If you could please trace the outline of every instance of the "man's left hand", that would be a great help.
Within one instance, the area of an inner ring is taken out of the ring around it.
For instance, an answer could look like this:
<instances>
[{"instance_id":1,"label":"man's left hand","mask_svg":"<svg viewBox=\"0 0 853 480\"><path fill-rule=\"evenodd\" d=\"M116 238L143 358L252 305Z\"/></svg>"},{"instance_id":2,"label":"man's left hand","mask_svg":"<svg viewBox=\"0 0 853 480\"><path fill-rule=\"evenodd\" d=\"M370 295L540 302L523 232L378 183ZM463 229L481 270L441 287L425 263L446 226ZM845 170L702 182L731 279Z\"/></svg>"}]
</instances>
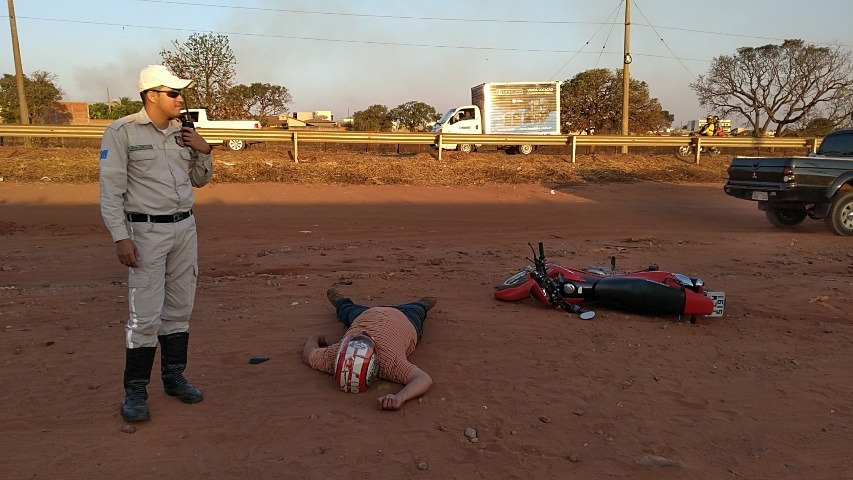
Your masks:
<instances>
[{"instance_id":1,"label":"man's left hand","mask_svg":"<svg viewBox=\"0 0 853 480\"><path fill-rule=\"evenodd\" d=\"M195 129L187 127L182 127L182 139L185 145L190 147L202 154L209 154L211 151L211 147Z\"/></svg>"}]
</instances>

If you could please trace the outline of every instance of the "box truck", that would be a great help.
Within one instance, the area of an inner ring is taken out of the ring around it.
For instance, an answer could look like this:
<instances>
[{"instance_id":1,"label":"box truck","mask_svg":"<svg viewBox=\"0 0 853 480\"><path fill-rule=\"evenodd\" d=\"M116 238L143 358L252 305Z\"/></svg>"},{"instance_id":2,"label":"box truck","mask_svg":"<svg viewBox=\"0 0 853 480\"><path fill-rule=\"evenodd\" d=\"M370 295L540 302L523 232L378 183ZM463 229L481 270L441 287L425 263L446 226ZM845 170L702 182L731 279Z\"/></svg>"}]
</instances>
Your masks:
<instances>
[{"instance_id":1,"label":"box truck","mask_svg":"<svg viewBox=\"0 0 853 480\"><path fill-rule=\"evenodd\" d=\"M450 109L433 127L432 133L498 134L560 135L560 83L552 81L540 82L500 82L484 83L471 88L471 104ZM471 152L480 146L475 144L446 144L442 142L443 149ZM534 151L534 145L507 145L498 147L510 149L522 154L528 154Z\"/></svg>"}]
</instances>

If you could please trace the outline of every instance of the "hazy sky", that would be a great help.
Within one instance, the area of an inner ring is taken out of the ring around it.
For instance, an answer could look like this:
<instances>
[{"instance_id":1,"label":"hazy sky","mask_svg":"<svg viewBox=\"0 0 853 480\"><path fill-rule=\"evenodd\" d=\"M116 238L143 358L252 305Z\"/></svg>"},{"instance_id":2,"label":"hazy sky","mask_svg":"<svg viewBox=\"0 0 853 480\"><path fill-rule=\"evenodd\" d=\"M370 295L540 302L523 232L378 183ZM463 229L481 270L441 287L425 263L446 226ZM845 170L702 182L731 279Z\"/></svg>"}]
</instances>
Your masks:
<instances>
[{"instance_id":1,"label":"hazy sky","mask_svg":"<svg viewBox=\"0 0 853 480\"><path fill-rule=\"evenodd\" d=\"M56 74L66 100L92 103L125 96L136 98L136 76L144 65L161 63L160 50L172 48L172 41L184 42L193 32L226 34L237 59L237 83L262 82L286 86L294 98L290 111L331 110L337 119L379 103L391 108L408 101L422 101L443 112L452 107L470 102L470 87L484 82L566 80L589 68L622 68L625 4L619 0L431 0L311 1L299 0L14 0L24 72L45 70ZM853 3L849 0L753 0L698 2L663 0L633 0L631 8L631 77L649 83L651 94L682 123L705 116L688 84L707 72L714 57L734 54L739 47L782 43L787 38L818 44L838 43L853 51ZM0 73L15 74L9 29L0 38ZM9 13L1 7L7 27Z\"/></svg>"}]
</instances>

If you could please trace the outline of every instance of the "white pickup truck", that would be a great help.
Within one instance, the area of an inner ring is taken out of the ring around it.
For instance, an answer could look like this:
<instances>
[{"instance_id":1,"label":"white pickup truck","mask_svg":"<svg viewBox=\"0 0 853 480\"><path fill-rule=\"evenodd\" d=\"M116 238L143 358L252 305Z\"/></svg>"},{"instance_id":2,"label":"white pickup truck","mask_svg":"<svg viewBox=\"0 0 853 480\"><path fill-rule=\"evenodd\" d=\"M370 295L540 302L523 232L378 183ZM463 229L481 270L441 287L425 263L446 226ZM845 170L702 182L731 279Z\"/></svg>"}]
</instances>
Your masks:
<instances>
[{"instance_id":1,"label":"white pickup truck","mask_svg":"<svg viewBox=\"0 0 853 480\"><path fill-rule=\"evenodd\" d=\"M202 130L206 128L229 129L260 129L261 125L258 121L250 120L209 120L206 109L188 109L188 112L196 128ZM242 139L229 139L225 140L207 140L211 144L224 144L230 150L236 151L243 150L246 146L248 142Z\"/></svg>"}]
</instances>

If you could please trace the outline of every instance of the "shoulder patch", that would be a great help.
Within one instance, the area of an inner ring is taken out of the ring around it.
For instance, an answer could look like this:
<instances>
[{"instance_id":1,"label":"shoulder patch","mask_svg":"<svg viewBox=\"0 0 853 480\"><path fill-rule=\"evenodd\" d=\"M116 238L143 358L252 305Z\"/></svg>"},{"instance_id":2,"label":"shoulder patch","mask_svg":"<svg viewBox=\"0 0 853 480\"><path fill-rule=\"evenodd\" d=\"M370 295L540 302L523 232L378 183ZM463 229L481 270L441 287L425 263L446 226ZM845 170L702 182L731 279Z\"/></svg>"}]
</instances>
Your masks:
<instances>
[{"instance_id":1,"label":"shoulder patch","mask_svg":"<svg viewBox=\"0 0 853 480\"><path fill-rule=\"evenodd\" d=\"M100 160L103 160L107 158L108 154L108 149L104 149L100 151Z\"/></svg>"},{"instance_id":2,"label":"shoulder patch","mask_svg":"<svg viewBox=\"0 0 853 480\"><path fill-rule=\"evenodd\" d=\"M130 145L128 148L129 151L131 151L150 150L154 148L154 146L150 144L146 145Z\"/></svg>"}]
</instances>

